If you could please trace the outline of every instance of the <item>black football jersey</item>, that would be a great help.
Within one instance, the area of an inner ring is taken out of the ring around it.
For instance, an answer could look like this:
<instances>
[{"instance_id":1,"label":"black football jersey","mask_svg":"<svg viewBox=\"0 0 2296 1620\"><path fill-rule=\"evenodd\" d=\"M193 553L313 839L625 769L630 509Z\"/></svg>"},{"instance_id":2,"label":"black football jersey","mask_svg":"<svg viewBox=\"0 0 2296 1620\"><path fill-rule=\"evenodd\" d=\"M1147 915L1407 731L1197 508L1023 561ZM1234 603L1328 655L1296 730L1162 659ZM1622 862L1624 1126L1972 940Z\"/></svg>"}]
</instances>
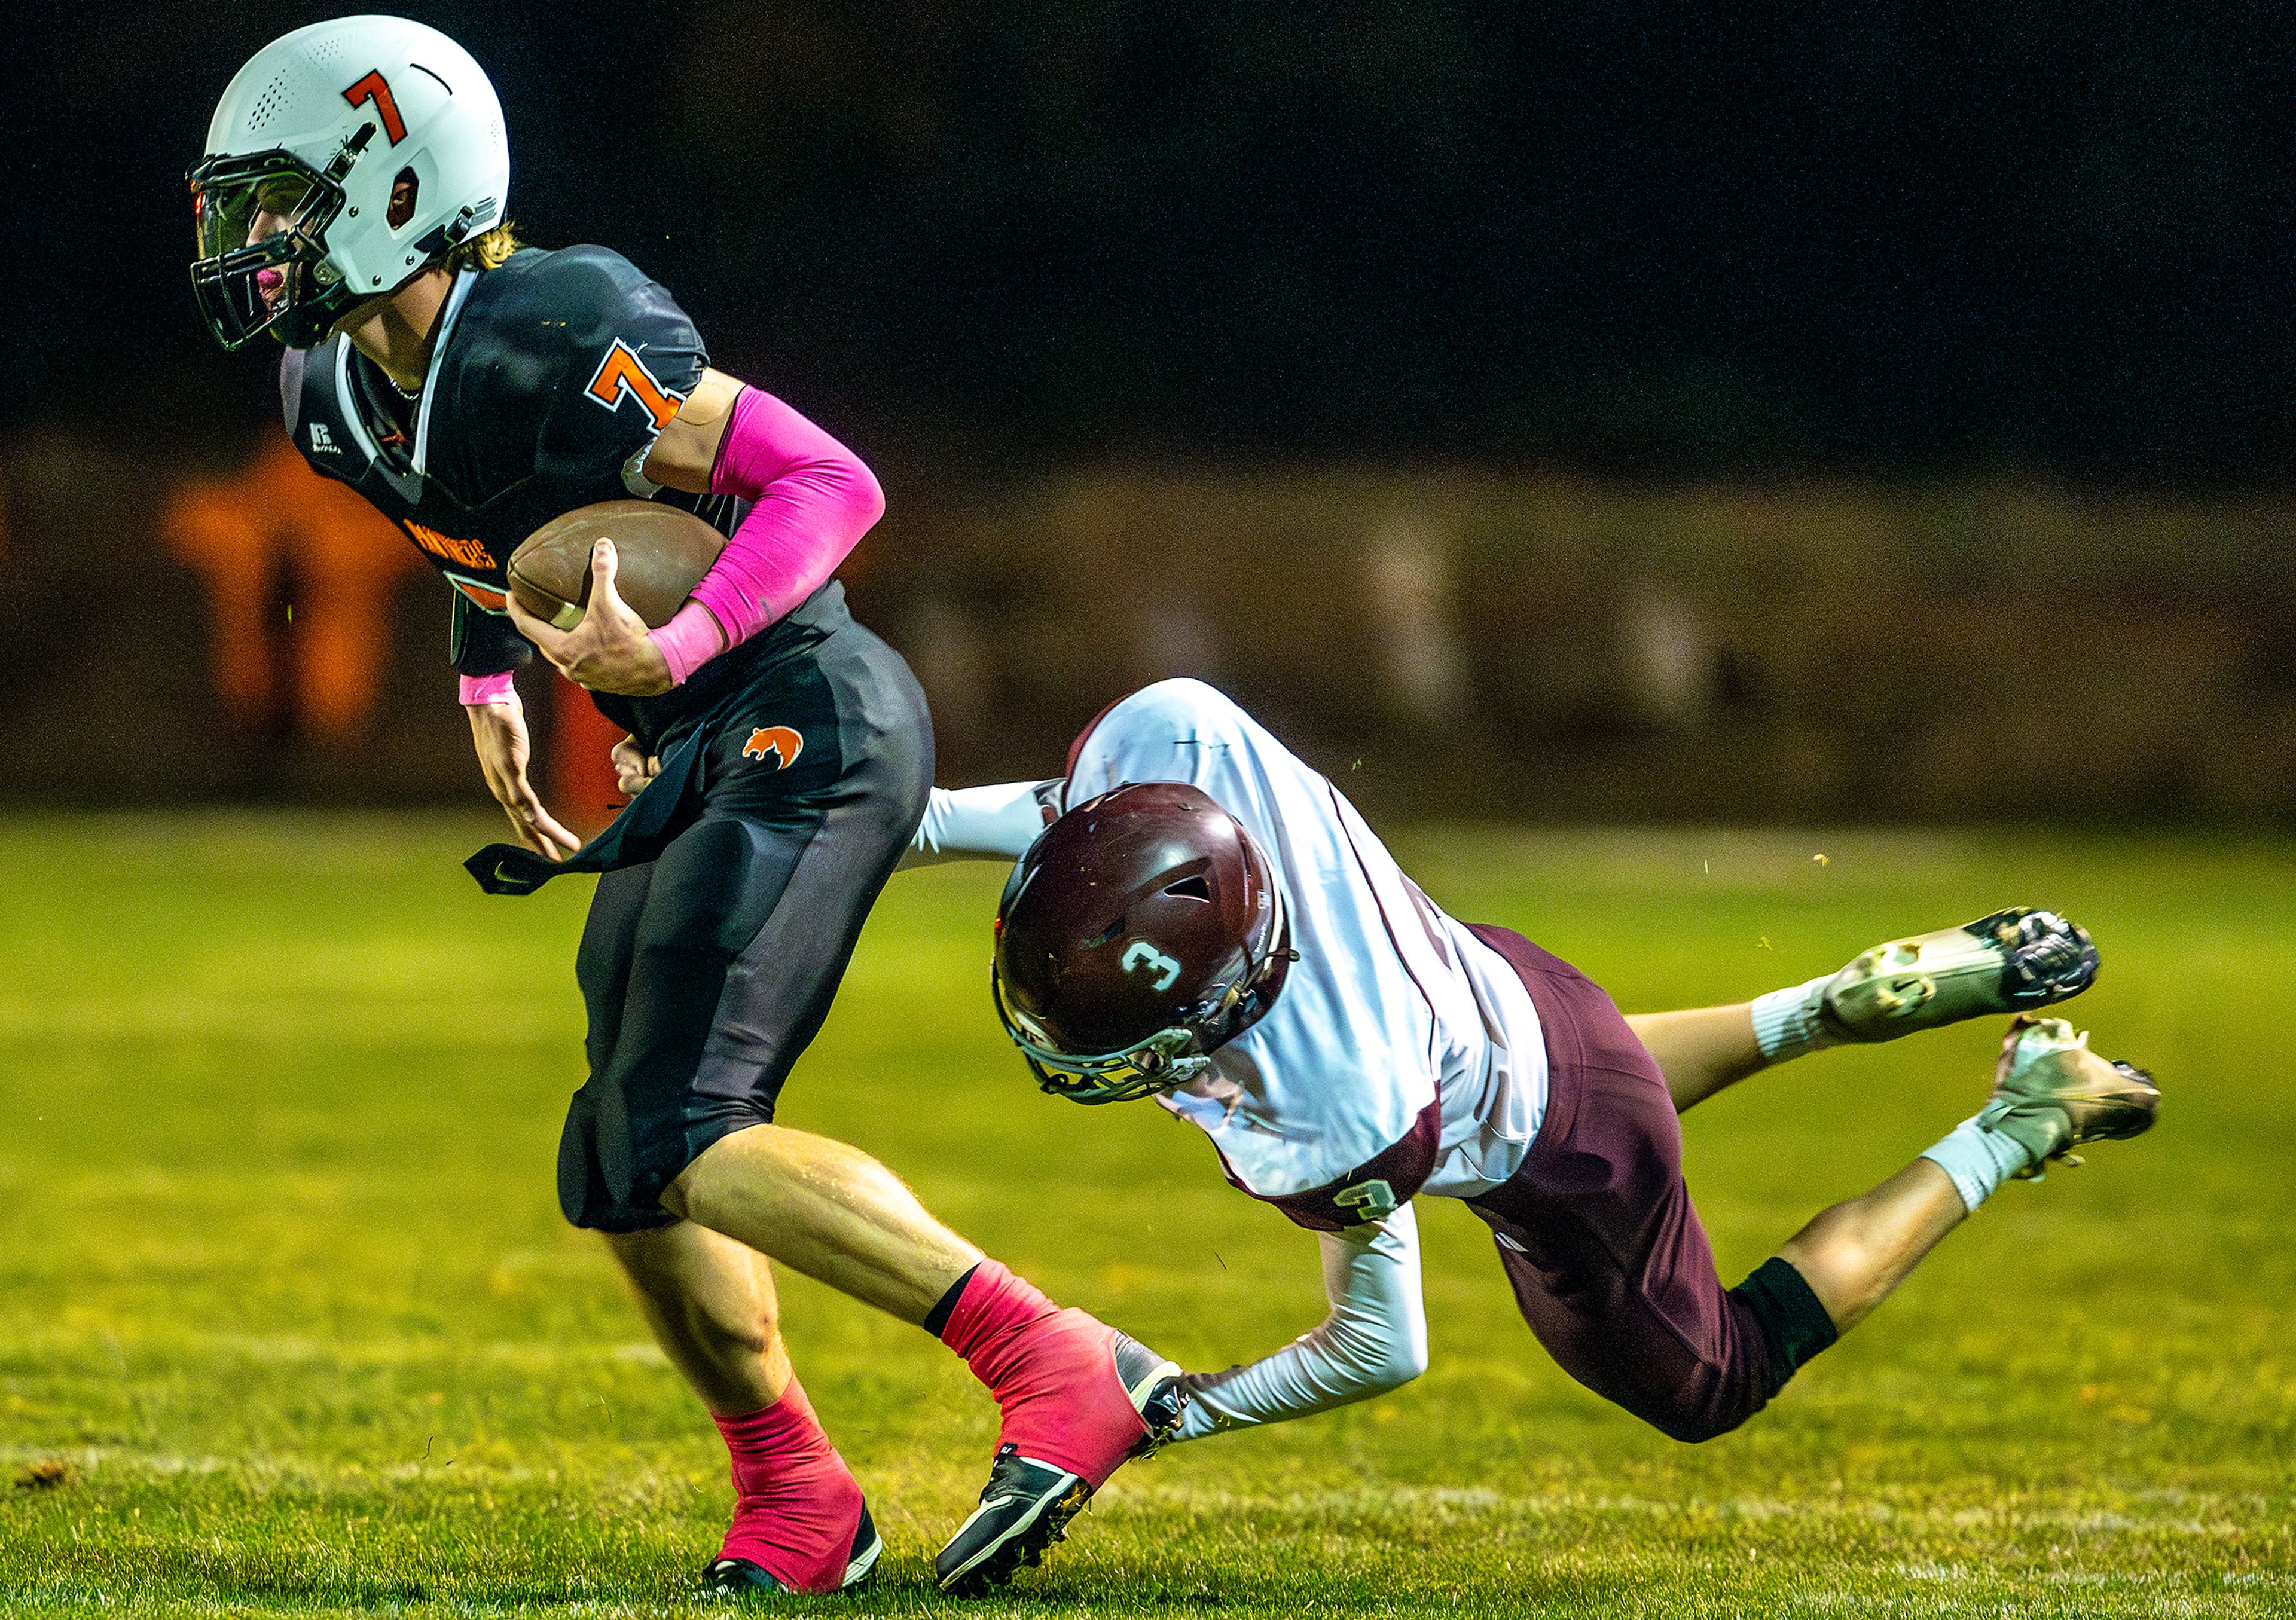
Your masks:
<instances>
[{"instance_id":1,"label":"black football jersey","mask_svg":"<svg viewBox=\"0 0 2296 1620\"><path fill-rule=\"evenodd\" d=\"M648 483L642 466L656 438L709 364L697 331L668 293L619 255L596 246L520 250L496 269L459 273L440 316L422 391L409 399L341 334L284 356L280 380L288 433L313 470L351 486L407 535L454 588L451 653L455 669L471 676L504 673L523 665L534 650L504 614L507 559L531 532L570 510L608 499L647 498L684 507L729 536L748 506L732 496L691 495ZM815 602L702 667L685 687L654 699L597 697L598 707L627 728L650 740L742 682L743 674L820 633L819 620L842 600L833 581Z\"/></svg>"}]
</instances>

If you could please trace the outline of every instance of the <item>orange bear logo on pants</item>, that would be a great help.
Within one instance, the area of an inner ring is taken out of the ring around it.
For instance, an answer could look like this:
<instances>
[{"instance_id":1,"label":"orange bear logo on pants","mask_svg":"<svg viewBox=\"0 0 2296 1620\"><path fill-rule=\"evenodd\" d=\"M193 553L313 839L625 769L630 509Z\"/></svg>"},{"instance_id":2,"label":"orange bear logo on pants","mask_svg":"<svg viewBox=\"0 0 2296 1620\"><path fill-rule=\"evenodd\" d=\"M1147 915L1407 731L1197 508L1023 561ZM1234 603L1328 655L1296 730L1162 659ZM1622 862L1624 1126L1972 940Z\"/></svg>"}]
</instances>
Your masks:
<instances>
[{"instance_id":1,"label":"orange bear logo on pants","mask_svg":"<svg viewBox=\"0 0 2296 1620\"><path fill-rule=\"evenodd\" d=\"M742 750L744 758L764 759L770 754L776 758L776 768L786 768L796 762L804 746L801 735L791 727L778 725L753 729Z\"/></svg>"}]
</instances>

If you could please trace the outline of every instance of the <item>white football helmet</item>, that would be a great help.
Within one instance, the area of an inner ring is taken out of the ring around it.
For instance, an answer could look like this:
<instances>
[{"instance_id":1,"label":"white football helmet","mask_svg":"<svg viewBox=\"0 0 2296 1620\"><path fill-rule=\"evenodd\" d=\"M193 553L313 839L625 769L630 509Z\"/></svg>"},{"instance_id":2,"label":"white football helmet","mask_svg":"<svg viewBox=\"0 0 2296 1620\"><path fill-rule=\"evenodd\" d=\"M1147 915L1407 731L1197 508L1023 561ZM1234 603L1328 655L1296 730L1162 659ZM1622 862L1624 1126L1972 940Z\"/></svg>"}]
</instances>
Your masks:
<instances>
[{"instance_id":1,"label":"white football helmet","mask_svg":"<svg viewBox=\"0 0 2296 1620\"><path fill-rule=\"evenodd\" d=\"M224 92L207 135L207 155L188 172L199 243L191 277L206 322L226 348L236 348L266 330L294 348L316 343L341 315L365 299L391 291L463 240L504 220L510 175L505 126L495 90L472 57L447 36L422 23L389 16L356 16L310 25L272 42L246 63ZM418 184L413 216L394 226L388 217L395 181L408 171ZM258 242L248 240L258 213L286 222Z\"/></svg>"}]
</instances>

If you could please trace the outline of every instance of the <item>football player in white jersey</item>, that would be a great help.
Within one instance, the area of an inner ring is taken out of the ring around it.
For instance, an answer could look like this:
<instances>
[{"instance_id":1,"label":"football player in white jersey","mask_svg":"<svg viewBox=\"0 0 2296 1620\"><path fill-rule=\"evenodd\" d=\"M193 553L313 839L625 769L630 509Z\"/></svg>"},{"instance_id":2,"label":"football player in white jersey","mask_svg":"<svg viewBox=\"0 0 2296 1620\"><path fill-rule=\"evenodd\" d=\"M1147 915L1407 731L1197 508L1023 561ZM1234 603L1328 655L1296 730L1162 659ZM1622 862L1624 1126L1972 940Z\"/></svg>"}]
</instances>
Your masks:
<instances>
[{"instance_id":1,"label":"football player in white jersey","mask_svg":"<svg viewBox=\"0 0 2296 1620\"><path fill-rule=\"evenodd\" d=\"M1578 1381L1675 1437L1695 1442L1729 1431L1767 1403L1796 1369L1869 1313L2006 1177L2031 1177L2084 1141L2136 1134L2152 1124L2159 1094L2143 1071L2095 1056L2065 1022L2034 1011L2088 987L2099 961L2087 933L2050 912L2021 909L1869 950L1837 972L1736 1005L1625 1018L1591 980L1515 933L1455 921L1417 889L1341 793L1217 690L1183 679L1152 685L1109 708L1073 746L1065 779L936 793L906 863L974 855L1020 859L997 910L994 982L1000 1016L1045 1090L1088 1104L1152 1096L1210 1137L1228 1181L1320 1234L1330 1315L1305 1337L1251 1364L1195 1376L1180 1438L1303 1416L1384 1391L1423 1371L1427 1351L1412 1197L1460 1198L1489 1224L1523 1315L1547 1352ZM1820 1213L1737 1288L1725 1289L1683 1182L1678 1112L1766 1066L1837 1043L1879 1041L1984 1014L2013 1014L1986 1106L1874 1190Z\"/></svg>"}]
</instances>

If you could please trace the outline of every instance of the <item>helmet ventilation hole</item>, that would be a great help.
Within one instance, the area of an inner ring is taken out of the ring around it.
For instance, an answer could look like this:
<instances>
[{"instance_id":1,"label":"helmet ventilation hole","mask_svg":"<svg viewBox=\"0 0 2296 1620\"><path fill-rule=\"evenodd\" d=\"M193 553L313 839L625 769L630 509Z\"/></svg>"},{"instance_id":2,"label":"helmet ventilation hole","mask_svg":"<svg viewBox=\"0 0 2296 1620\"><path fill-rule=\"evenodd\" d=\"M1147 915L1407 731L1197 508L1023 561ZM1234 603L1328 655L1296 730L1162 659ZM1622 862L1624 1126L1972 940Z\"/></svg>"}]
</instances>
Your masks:
<instances>
[{"instance_id":1,"label":"helmet ventilation hole","mask_svg":"<svg viewBox=\"0 0 2296 1620\"><path fill-rule=\"evenodd\" d=\"M1207 903L1211 899L1206 879L1200 874L1181 880L1168 887L1163 892L1168 896L1177 896Z\"/></svg>"},{"instance_id":2,"label":"helmet ventilation hole","mask_svg":"<svg viewBox=\"0 0 2296 1620\"><path fill-rule=\"evenodd\" d=\"M282 73L274 78L262 94L249 116L250 127L260 128L266 125L286 101L287 74Z\"/></svg>"}]
</instances>

